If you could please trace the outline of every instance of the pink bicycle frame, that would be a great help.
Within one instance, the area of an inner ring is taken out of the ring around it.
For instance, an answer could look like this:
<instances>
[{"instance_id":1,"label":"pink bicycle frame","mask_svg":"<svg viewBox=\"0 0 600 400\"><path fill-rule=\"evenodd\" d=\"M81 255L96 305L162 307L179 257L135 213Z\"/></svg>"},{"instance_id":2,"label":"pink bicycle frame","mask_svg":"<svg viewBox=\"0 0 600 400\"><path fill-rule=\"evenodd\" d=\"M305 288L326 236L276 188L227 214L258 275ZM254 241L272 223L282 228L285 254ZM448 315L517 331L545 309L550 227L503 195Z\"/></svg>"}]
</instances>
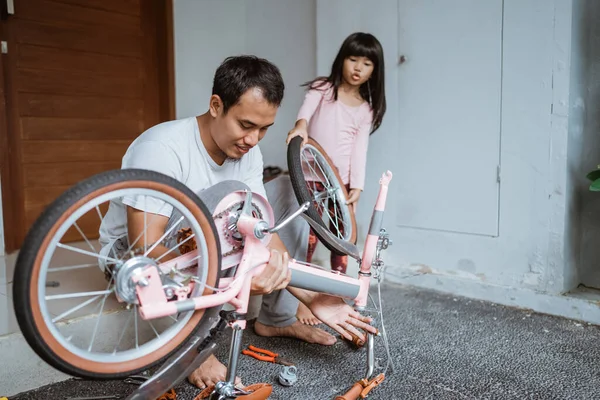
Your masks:
<instances>
[{"instance_id":1,"label":"pink bicycle frame","mask_svg":"<svg viewBox=\"0 0 600 400\"><path fill-rule=\"evenodd\" d=\"M189 311L214 307L229 303L235 307L237 313L245 314L248 310L252 277L261 273L270 260L270 251L257 237L262 221L249 215L241 214L237 224L238 230L245 238L244 252L234 278L222 278L217 293L189 298L190 285L176 290L179 301L168 301L164 292L158 270L152 266L145 267L143 273L134 278L135 283L145 278L145 285L135 285L140 305L139 309L142 319L152 319ZM289 267L292 271L290 286L333 295L354 300L356 309L364 308L367 302L371 276L371 270L379 238L389 185L392 178L391 172L387 171L379 181L380 187L362 257L358 279L313 265L290 260ZM159 267L164 273L168 273L172 267L183 268L195 260L197 251L193 251L177 258L161 264ZM238 320L236 324L245 329L246 320Z\"/></svg>"}]
</instances>

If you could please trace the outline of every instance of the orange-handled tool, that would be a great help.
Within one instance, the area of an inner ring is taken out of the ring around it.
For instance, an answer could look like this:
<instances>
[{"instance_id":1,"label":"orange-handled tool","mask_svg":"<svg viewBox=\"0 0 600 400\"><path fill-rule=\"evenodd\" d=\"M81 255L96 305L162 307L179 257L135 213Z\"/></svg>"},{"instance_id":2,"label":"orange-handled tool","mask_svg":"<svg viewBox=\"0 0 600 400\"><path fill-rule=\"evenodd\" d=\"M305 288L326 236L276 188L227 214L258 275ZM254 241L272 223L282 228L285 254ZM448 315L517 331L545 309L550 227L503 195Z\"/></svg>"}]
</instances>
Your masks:
<instances>
[{"instance_id":1,"label":"orange-handled tool","mask_svg":"<svg viewBox=\"0 0 600 400\"><path fill-rule=\"evenodd\" d=\"M174 389L170 389L169 391L160 396L157 400L176 400L177 397Z\"/></svg>"},{"instance_id":2,"label":"orange-handled tool","mask_svg":"<svg viewBox=\"0 0 600 400\"><path fill-rule=\"evenodd\" d=\"M353 385L351 389L342 396L337 396L334 400L352 400L365 399L368 395L371 390L377 386L382 383L385 377L383 373L382 373L370 381L367 381L367 379L362 379Z\"/></svg>"},{"instance_id":3,"label":"orange-handled tool","mask_svg":"<svg viewBox=\"0 0 600 400\"><path fill-rule=\"evenodd\" d=\"M242 351L242 354L249 356L261 361L270 362L288 366L290 366L294 364L283 358L279 357L279 354L263 349L255 347L256 346L249 345L248 349Z\"/></svg>"}]
</instances>

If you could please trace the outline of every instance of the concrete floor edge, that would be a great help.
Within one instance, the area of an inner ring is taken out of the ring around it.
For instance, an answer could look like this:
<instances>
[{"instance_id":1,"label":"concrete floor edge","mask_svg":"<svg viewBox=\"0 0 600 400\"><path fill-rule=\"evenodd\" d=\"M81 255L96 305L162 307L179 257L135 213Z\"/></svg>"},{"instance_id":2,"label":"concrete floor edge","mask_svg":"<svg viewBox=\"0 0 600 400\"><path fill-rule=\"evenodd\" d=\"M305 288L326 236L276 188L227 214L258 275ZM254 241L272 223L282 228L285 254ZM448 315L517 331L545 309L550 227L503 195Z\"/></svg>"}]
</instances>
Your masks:
<instances>
[{"instance_id":1,"label":"concrete floor edge","mask_svg":"<svg viewBox=\"0 0 600 400\"><path fill-rule=\"evenodd\" d=\"M580 321L600 326L600 301L575 297L567 295L557 295L537 292L529 289L492 285L481 281L477 281L462 277L443 275L433 273L419 274L414 274L414 270L404 267L387 266L385 277L385 282L433 290L453 295L495 303L519 309L529 309L537 313L552 315Z\"/></svg>"}]
</instances>

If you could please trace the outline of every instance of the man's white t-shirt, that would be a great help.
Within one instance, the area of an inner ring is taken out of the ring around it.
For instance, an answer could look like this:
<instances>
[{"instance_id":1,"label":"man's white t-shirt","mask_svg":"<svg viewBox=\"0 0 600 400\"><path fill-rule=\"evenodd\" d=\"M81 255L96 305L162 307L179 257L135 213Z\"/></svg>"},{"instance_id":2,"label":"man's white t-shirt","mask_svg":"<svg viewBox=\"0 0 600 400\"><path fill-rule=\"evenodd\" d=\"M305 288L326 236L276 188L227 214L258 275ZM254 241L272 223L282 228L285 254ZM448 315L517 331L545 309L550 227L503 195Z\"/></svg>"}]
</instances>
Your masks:
<instances>
[{"instance_id":1,"label":"man's white t-shirt","mask_svg":"<svg viewBox=\"0 0 600 400\"><path fill-rule=\"evenodd\" d=\"M196 193L224 180L236 180L245 183L254 192L266 197L263 181L263 160L258 145L253 148L239 160L227 159L222 165L218 165L209 155L202 142L196 117L160 123L144 132L131 144L122 160L122 169L133 168L157 171L176 179ZM104 217L100 229L100 243L105 248L116 240L127 235L126 205L151 213L159 214L170 217L172 208L161 201L140 196L127 196L122 199L111 201L108 212Z\"/></svg>"}]
</instances>

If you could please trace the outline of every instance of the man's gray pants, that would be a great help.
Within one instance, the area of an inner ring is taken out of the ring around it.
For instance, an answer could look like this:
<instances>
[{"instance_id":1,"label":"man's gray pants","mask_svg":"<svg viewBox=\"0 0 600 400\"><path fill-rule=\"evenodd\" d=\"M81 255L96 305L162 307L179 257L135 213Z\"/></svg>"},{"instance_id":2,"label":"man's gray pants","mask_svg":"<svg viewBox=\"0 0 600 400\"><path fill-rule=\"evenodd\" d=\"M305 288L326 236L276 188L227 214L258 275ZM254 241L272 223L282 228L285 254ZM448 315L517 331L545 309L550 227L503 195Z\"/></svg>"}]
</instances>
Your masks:
<instances>
[{"instance_id":1,"label":"man's gray pants","mask_svg":"<svg viewBox=\"0 0 600 400\"><path fill-rule=\"evenodd\" d=\"M257 320L261 323L270 326L282 327L291 325L297 320L296 316L299 300L286 290L280 290L263 296L262 306ZM276 222L280 221L288 216L298 209L299 205L294 193L290 178L286 175L282 175L264 184L269 202L273 208ZM308 224L302 217L298 217L278 232L279 236L288 250L290 257L300 261L306 261L310 228Z\"/></svg>"}]
</instances>

